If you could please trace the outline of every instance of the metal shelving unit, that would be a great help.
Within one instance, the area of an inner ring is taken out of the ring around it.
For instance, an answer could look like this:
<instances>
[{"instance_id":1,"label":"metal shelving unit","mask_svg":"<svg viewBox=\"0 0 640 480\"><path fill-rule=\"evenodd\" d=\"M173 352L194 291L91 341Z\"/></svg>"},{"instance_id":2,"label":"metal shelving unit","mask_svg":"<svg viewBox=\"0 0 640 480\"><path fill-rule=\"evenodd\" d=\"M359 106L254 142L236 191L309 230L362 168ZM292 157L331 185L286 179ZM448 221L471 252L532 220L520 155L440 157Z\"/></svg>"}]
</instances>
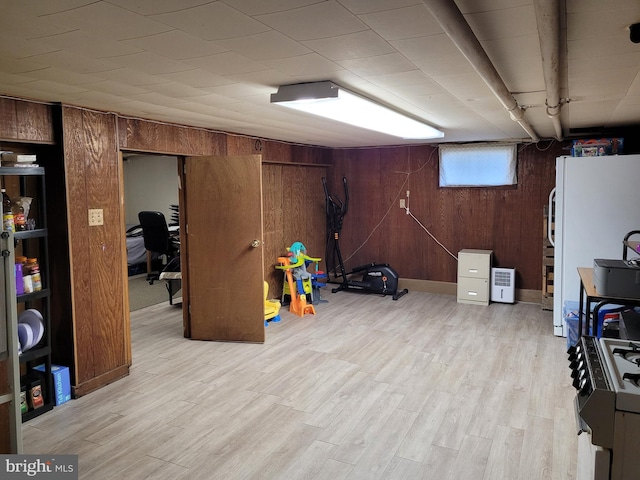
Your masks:
<instances>
[{"instance_id":1,"label":"metal shelving unit","mask_svg":"<svg viewBox=\"0 0 640 480\"><path fill-rule=\"evenodd\" d=\"M30 409L21 415L21 420L25 422L52 409L54 405L53 381L51 371L52 362L49 277L48 260L48 236L46 215L45 169L41 167L0 167L0 175L3 179L3 185L7 183L5 177L18 177L19 190L10 193L21 196L31 196L37 204L37 209L33 203L31 211L36 213L28 216L35 219L35 229L8 234L12 237L12 260L15 264L15 250L26 256L37 256L40 269L42 289L38 291L17 295L16 292L13 266L11 272L13 299L16 306L16 313L21 305L24 309L35 308L42 314L44 326L44 335L38 344L18 355L19 370L22 375L14 389L18 389L18 397L20 392L20 381L29 376L37 376L42 382L43 405L34 409ZM19 315L15 316L12 321L17 332L17 322ZM34 369L39 365L44 365L44 373Z\"/></svg>"}]
</instances>

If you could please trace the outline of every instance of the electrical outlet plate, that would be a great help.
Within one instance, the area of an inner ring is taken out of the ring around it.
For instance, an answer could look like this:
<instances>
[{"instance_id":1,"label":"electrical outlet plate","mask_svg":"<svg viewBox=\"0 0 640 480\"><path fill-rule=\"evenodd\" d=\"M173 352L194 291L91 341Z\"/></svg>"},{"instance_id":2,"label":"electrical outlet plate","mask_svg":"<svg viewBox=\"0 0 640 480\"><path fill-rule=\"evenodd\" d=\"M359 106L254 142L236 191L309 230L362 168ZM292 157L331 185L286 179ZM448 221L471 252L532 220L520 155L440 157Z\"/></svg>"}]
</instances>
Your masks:
<instances>
[{"instance_id":1,"label":"electrical outlet plate","mask_svg":"<svg viewBox=\"0 0 640 480\"><path fill-rule=\"evenodd\" d=\"M99 226L104 224L103 217L103 209L89 209L88 213L89 225L90 226Z\"/></svg>"}]
</instances>

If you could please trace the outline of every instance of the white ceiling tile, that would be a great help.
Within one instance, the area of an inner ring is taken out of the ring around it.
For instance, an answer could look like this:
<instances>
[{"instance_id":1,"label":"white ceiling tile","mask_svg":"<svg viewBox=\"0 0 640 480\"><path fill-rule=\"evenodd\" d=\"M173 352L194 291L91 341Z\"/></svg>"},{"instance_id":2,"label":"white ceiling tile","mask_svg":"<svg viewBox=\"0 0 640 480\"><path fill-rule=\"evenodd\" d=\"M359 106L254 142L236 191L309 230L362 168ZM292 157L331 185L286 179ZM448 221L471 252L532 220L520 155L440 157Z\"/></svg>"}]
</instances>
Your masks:
<instances>
[{"instance_id":1,"label":"white ceiling tile","mask_svg":"<svg viewBox=\"0 0 640 480\"><path fill-rule=\"evenodd\" d=\"M150 90L163 95L166 95L172 98L188 98L204 96L208 92L202 89L191 87L175 82L167 82L147 87Z\"/></svg>"},{"instance_id":2,"label":"white ceiling tile","mask_svg":"<svg viewBox=\"0 0 640 480\"><path fill-rule=\"evenodd\" d=\"M638 98L640 98L640 71L636 76L628 90L626 99L636 105Z\"/></svg>"},{"instance_id":3,"label":"white ceiling tile","mask_svg":"<svg viewBox=\"0 0 640 480\"><path fill-rule=\"evenodd\" d=\"M300 43L276 31L269 31L263 33L224 40L218 40L216 43L228 50L232 50L253 60L267 60L292 57L313 52L311 50Z\"/></svg>"},{"instance_id":4,"label":"white ceiling tile","mask_svg":"<svg viewBox=\"0 0 640 480\"><path fill-rule=\"evenodd\" d=\"M319 54L333 61L359 58L380 55L395 52L394 48L388 42L371 30L322 39L305 41L302 43Z\"/></svg>"},{"instance_id":5,"label":"white ceiling tile","mask_svg":"<svg viewBox=\"0 0 640 480\"><path fill-rule=\"evenodd\" d=\"M601 0L566 0L566 11L569 13L574 13L578 11L597 11L620 10L624 10L632 14L634 12L640 12L640 6L636 0L617 0L605 2Z\"/></svg>"},{"instance_id":6,"label":"white ceiling tile","mask_svg":"<svg viewBox=\"0 0 640 480\"><path fill-rule=\"evenodd\" d=\"M85 56L99 59L122 55L126 55L141 52L141 49L119 42L110 40L108 37L102 37L98 40L95 39L94 35L82 30L75 30L70 32L44 37L40 40L48 43L56 49L79 53Z\"/></svg>"},{"instance_id":7,"label":"white ceiling tile","mask_svg":"<svg viewBox=\"0 0 640 480\"><path fill-rule=\"evenodd\" d=\"M317 3L319 3L319 0L224 0L225 3L234 8L250 16L255 16L265 14L276 13L300 8Z\"/></svg>"},{"instance_id":8,"label":"white ceiling tile","mask_svg":"<svg viewBox=\"0 0 640 480\"><path fill-rule=\"evenodd\" d=\"M267 103L278 85L306 81L329 80L435 123L446 130L446 141L468 141L526 137L427 11L421 0L58 0L24 0L4 3L0 17L0 94L62 102L158 120L249 133L262 133L276 139L331 145L382 144L396 140L283 113ZM640 21L639 0L566 0L567 58L559 67L563 82L560 96L572 99L562 112L563 127L625 124L640 123L640 45L629 41L628 23ZM543 107L546 98L532 0L454 0L482 41L482 45L519 104L528 106L525 115L541 136L555 135Z\"/></svg>"},{"instance_id":9,"label":"white ceiling tile","mask_svg":"<svg viewBox=\"0 0 640 480\"><path fill-rule=\"evenodd\" d=\"M640 54L640 44L635 44L629 41L628 35L621 34L616 36L604 38L600 37L583 38L567 41L567 56L570 61L578 59L588 62L593 62L594 58L605 59L607 65L612 65L608 59ZM631 62L631 58L627 57L626 60Z\"/></svg>"},{"instance_id":10,"label":"white ceiling tile","mask_svg":"<svg viewBox=\"0 0 640 480\"><path fill-rule=\"evenodd\" d=\"M35 62L48 65L54 65L60 68L83 74L88 74L102 72L117 69L118 65L112 62L108 59L97 59L77 53L61 50L36 56L30 58Z\"/></svg>"},{"instance_id":11,"label":"white ceiling tile","mask_svg":"<svg viewBox=\"0 0 640 480\"><path fill-rule=\"evenodd\" d=\"M268 31L270 29L261 23L221 2L213 2L204 5L180 10L170 13L155 15L149 17L165 24L179 29L194 36L208 40L215 40L240 37Z\"/></svg>"},{"instance_id":12,"label":"white ceiling tile","mask_svg":"<svg viewBox=\"0 0 640 480\"><path fill-rule=\"evenodd\" d=\"M429 77L425 75L421 70L414 70L397 73L370 76L364 77L370 82L381 87L393 87L395 88L416 85L433 84Z\"/></svg>"},{"instance_id":13,"label":"white ceiling tile","mask_svg":"<svg viewBox=\"0 0 640 480\"><path fill-rule=\"evenodd\" d=\"M155 115L161 115L167 112L174 112L171 108L167 106L149 103L147 102L135 99L127 99L128 100L124 105L120 106L122 113L126 115L138 116L143 115L149 115L156 120L160 118Z\"/></svg>"},{"instance_id":14,"label":"white ceiling tile","mask_svg":"<svg viewBox=\"0 0 640 480\"><path fill-rule=\"evenodd\" d=\"M403 72L415 70L415 65L400 54L394 53L382 55L357 59L337 61L337 63L346 69L358 75L364 76L379 75L398 72Z\"/></svg>"},{"instance_id":15,"label":"white ceiling tile","mask_svg":"<svg viewBox=\"0 0 640 480\"><path fill-rule=\"evenodd\" d=\"M129 68L120 68L109 71L100 72L99 76L106 80L109 80L127 85L142 87L149 85L155 85L155 84L168 82L169 80L160 76L147 74L140 71Z\"/></svg>"},{"instance_id":16,"label":"white ceiling tile","mask_svg":"<svg viewBox=\"0 0 640 480\"><path fill-rule=\"evenodd\" d=\"M423 4L415 6L370 14L361 15L358 17L385 39L390 41L439 34L443 32L437 21L431 15Z\"/></svg>"},{"instance_id":17,"label":"white ceiling tile","mask_svg":"<svg viewBox=\"0 0 640 480\"><path fill-rule=\"evenodd\" d=\"M147 103L164 106L170 106L178 104L185 100L178 98L174 98L158 92L154 91L150 91L145 93L132 95L128 96L133 100L141 101ZM158 87L158 85L148 87L153 88Z\"/></svg>"},{"instance_id":18,"label":"white ceiling tile","mask_svg":"<svg viewBox=\"0 0 640 480\"><path fill-rule=\"evenodd\" d=\"M622 125L635 125L636 123L637 112L640 107L640 99L638 99L635 104L629 105L618 105L612 114L609 123L617 126Z\"/></svg>"},{"instance_id":19,"label":"white ceiling tile","mask_svg":"<svg viewBox=\"0 0 640 480\"><path fill-rule=\"evenodd\" d=\"M112 94L116 96L121 96L125 97L130 95L134 95L144 93L148 90L147 89L111 80L100 80L102 81L95 82L90 85L91 89L100 92L107 94Z\"/></svg>"},{"instance_id":20,"label":"white ceiling tile","mask_svg":"<svg viewBox=\"0 0 640 480\"><path fill-rule=\"evenodd\" d=\"M568 105L569 116L572 128L582 128L606 126L608 120L616 109L617 101L602 100L604 101L572 102Z\"/></svg>"},{"instance_id":21,"label":"white ceiling tile","mask_svg":"<svg viewBox=\"0 0 640 480\"><path fill-rule=\"evenodd\" d=\"M206 91L223 97L240 98L252 96L261 94L266 96L274 90L272 88L264 86L248 86L244 84L232 83L233 84L223 85L215 87L207 88Z\"/></svg>"},{"instance_id":22,"label":"white ceiling tile","mask_svg":"<svg viewBox=\"0 0 640 480\"><path fill-rule=\"evenodd\" d=\"M366 30L367 26L354 15L335 1L326 1L317 4L293 10L278 13L256 16L255 18L266 25L298 41L325 38L353 33Z\"/></svg>"},{"instance_id":23,"label":"white ceiling tile","mask_svg":"<svg viewBox=\"0 0 640 480\"><path fill-rule=\"evenodd\" d=\"M147 16L155 14L167 13L211 3L211 0L107 0L112 4L117 5L123 8L139 14Z\"/></svg>"},{"instance_id":24,"label":"white ceiling tile","mask_svg":"<svg viewBox=\"0 0 640 480\"><path fill-rule=\"evenodd\" d=\"M447 58L451 56L461 56L460 51L446 34L442 33L428 36L423 36L405 39L393 40L390 42L398 51L411 60L420 60L440 58Z\"/></svg>"},{"instance_id":25,"label":"white ceiling tile","mask_svg":"<svg viewBox=\"0 0 640 480\"><path fill-rule=\"evenodd\" d=\"M91 86L86 88L92 88L95 83L101 80L100 75L82 74L76 72L72 72L68 70L55 67L50 67L45 69L29 72L29 76L35 79L42 79L70 85L82 85L91 84Z\"/></svg>"},{"instance_id":26,"label":"white ceiling tile","mask_svg":"<svg viewBox=\"0 0 640 480\"><path fill-rule=\"evenodd\" d=\"M37 16L46 16L57 13L76 9L96 3L96 0L57 0L53 2L36 0L21 0L19 3L21 7L28 10Z\"/></svg>"},{"instance_id":27,"label":"white ceiling tile","mask_svg":"<svg viewBox=\"0 0 640 480\"><path fill-rule=\"evenodd\" d=\"M496 62L495 66L498 73L511 93L520 92L526 92L545 91L545 86L543 79L543 73L541 64L536 62L532 63L529 58L521 58L517 61L507 62Z\"/></svg>"},{"instance_id":28,"label":"white ceiling tile","mask_svg":"<svg viewBox=\"0 0 640 480\"><path fill-rule=\"evenodd\" d=\"M511 8L522 6L526 6L533 5L533 0L456 0L456 4L461 12L464 14L486 12Z\"/></svg>"},{"instance_id":29,"label":"white ceiling tile","mask_svg":"<svg viewBox=\"0 0 640 480\"><path fill-rule=\"evenodd\" d=\"M214 107L220 107L226 109L229 105L234 104L239 102L241 100L234 98L230 97L226 97L213 93L209 93L202 97L198 97L198 102L209 106L209 108Z\"/></svg>"},{"instance_id":30,"label":"white ceiling tile","mask_svg":"<svg viewBox=\"0 0 640 480\"><path fill-rule=\"evenodd\" d=\"M109 92L93 91L86 91L74 95L75 99L81 104L88 102L95 108L102 108L109 111L113 106L128 103L132 100L124 96L117 95Z\"/></svg>"},{"instance_id":31,"label":"white ceiling tile","mask_svg":"<svg viewBox=\"0 0 640 480\"><path fill-rule=\"evenodd\" d=\"M218 116L222 118L227 109L219 109L212 106L203 101L205 99L202 97L198 97L196 102L183 102L174 106L188 112L193 112L212 117Z\"/></svg>"},{"instance_id":32,"label":"white ceiling tile","mask_svg":"<svg viewBox=\"0 0 640 480\"><path fill-rule=\"evenodd\" d=\"M264 63L274 69L290 75L298 76L303 75L324 75L341 69L341 66L324 58L317 54L314 53L285 59L280 59L265 61Z\"/></svg>"},{"instance_id":33,"label":"white ceiling tile","mask_svg":"<svg viewBox=\"0 0 640 480\"><path fill-rule=\"evenodd\" d=\"M397 86L398 87L393 87L393 92L402 98L413 101L416 99L426 96L440 95L446 93L441 86L430 80L427 82L418 84ZM449 101L452 99L449 95Z\"/></svg>"},{"instance_id":34,"label":"white ceiling tile","mask_svg":"<svg viewBox=\"0 0 640 480\"><path fill-rule=\"evenodd\" d=\"M494 98L486 84L476 75L472 73L467 74L435 76L431 78L445 90L463 102L472 101L477 101L489 97Z\"/></svg>"},{"instance_id":35,"label":"white ceiling tile","mask_svg":"<svg viewBox=\"0 0 640 480\"><path fill-rule=\"evenodd\" d=\"M123 41L122 42L142 50L164 56L173 59L180 60L216 54L226 51L227 49L216 44L214 42L202 39L177 30L171 31Z\"/></svg>"},{"instance_id":36,"label":"white ceiling tile","mask_svg":"<svg viewBox=\"0 0 640 480\"><path fill-rule=\"evenodd\" d=\"M272 69L268 69L257 72L227 75L224 78L234 82L239 82L250 86L252 85L267 86L270 88L281 85L295 83L295 78L285 73Z\"/></svg>"},{"instance_id":37,"label":"white ceiling tile","mask_svg":"<svg viewBox=\"0 0 640 480\"><path fill-rule=\"evenodd\" d=\"M385 11L417 5L422 5L421 0L340 0L341 4L352 12L357 15Z\"/></svg>"},{"instance_id":38,"label":"white ceiling tile","mask_svg":"<svg viewBox=\"0 0 640 480\"><path fill-rule=\"evenodd\" d=\"M536 17L533 4L519 7L465 15L465 18L474 33L480 41L495 39L506 39L526 35L537 35Z\"/></svg>"},{"instance_id":39,"label":"white ceiling tile","mask_svg":"<svg viewBox=\"0 0 640 480\"><path fill-rule=\"evenodd\" d=\"M422 71L430 77L451 75L455 75L474 72L472 65L459 53L448 58L437 58L433 59L417 60L413 62Z\"/></svg>"},{"instance_id":40,"label":"white ceiling tile","mask_svg":"<svg viewBox=\"0 0 640 480\"><path fill-rule=\"evenodd\" d=\"M0 71L0 85L5 86L16 85L33 82L34 78L31 76L15 74Z\"/></svg>"},{"instance_id":41,"label":"white ceiling tile","mask_svg":"<svg viewBox=\"0 0 640 480\"><path fill-rule=\"evenodd\" d=\"M171 81L180 83L195 88L201 88L214 87L235 82L223 76L214 74L210 71L198 68L193 68L189 70L172 73L163 74L162 77Z\"/></svg>"},{"instance_id":42,"label":"white ceiling tile","mask_svg":"<svg viewBox=\"0 0 640 480\"><path fill-rule=\"evenodd\" d=\"M48 53L58 50L58 48L42 40L34 40L26 39L23 41L19 41L14 34L0 28L0 57L9 57L17 59L21 59L30 57L41 54Z\"/></svg>"},{"instance_id":43,"label":"white ceiling tile","mask_svg":"<svg viewBox=\"0 0 640 480\"><path fill-rule=\"evenodd\" d=\"M109 60L120 67L127 67L152 75L157 75L190 70L191 66L182 62L174 60L149 52L144 52L133 54L114 57Z\"/></svg>"},{"instance_id":44,"label":"white ceiling tile","mask_svg":"<svg viewBox=\"0 0 640 480\"><path fill-rule=\"evenodd\" d=\"M482 42L482 46L489 57L492 61L497 61L504 60L509 61L514 58L526 58L529 62L541 65L540 43L538 35L525 35L510 37L508 41L494 40L487 40Z\"/></svg>"},{"instance_id":45,"label":"white ceiling tile","mask_svg":"<svg viewBox=\"0 0 640 480\"><path fill-rule=\"evenodd\" d=\"M86 32L90 32L99 38L104 37L116 40L120 40L141 37L171 30L171 27L162 24L147 17L142 16L103 1L98 1L82 7L46 16L51 21L74 28L79 27Z\"/></svg>"},{"instance_id":46,"label":"white ceiling tile","mask_svg":"<svg viewBox=\"0 0 640 480\"><path fill-rule=\"evenodd\" d=\"M43 59L30 58L26 59L18 59L7 57L6 56L1 58L2 71L13 74L27 74L30 72L50 68L50 61Z\"/></svg>"},{"instance_id":47,"label":"white ceiling tile","mask_svg":"<svg viewBox=\"0 0 640 480\"><path fill-rule=\"evenodd\" d=\"M633 45L629 40L629 32L628 27L631 22L640 20L640 13L633 21L626 17L622 17L614 12L593 12L567 15L567 23L570 28L568 28L567 39L569 41L584 39L599 39L602 41L609 38Z\"/></svg>"},{"instance_id":48,"label":"white ceiling tile","mask_svg":"<svg viewBox=\"0 0 640 480\"><path fill-rule=\"evenodd\" d=\"M30 87L32 87L37 90L50 91L55 94L65 94L83 92L89 90L83 86L69 85L45 79L39 79L30 83Z\"/></svg>"},{"instance_id":49,"label":"white ceiling tile","mask_svg":"<svg viewBox=\"0 0 640 480\"><path fill-rule=\"evenodd\" d=\"M14 38L14 46L18 44L17 40L22 39L36 40L40 37L62 33L70 31L79 27L60 23L48 16L39 17L33 9L33 5L29 5L25 2L20 1L12 2L10 9L6 2L1 10L0 21L0 30L3 34ZM41 4L58 3L56 2L36 2L36 4Z\"/></svg>"},{"instance_id":50,"label":"white ceiling tile","mask_svg":"<svg viewBox=\"0 0 640 480\"><path fill-rule=\"evenodd\" d=\"M219 54L184 60L185 63L195 66L214 73L218 75L229 75L261 71L267 69L266 64L256 62L248 58L233 52L225 52Z\"/></svg>"}]
</instances>

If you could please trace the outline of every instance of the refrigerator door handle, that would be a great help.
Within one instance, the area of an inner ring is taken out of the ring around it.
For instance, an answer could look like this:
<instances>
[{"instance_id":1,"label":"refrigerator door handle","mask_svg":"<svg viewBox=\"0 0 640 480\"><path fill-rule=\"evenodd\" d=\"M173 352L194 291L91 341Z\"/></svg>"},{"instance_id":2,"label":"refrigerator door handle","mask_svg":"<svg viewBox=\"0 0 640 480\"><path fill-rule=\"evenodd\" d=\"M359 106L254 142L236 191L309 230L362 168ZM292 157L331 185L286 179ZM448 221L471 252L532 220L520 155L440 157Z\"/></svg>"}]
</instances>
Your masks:
<instances>
[{"instance_id":1,"label":"refrigerator door handle","mask_svg":"<svg viewBox=\"0 0 640 480\"><path fill-rule=\"evenodd\" d=\"M552 246L555 247L555 243L554 238L552 231L552 221L555 217L555 204L556 188L554 187L551 191L549 195L548 215L549 215L547 223L547 237Z\"/></svg>"}]
</instances>

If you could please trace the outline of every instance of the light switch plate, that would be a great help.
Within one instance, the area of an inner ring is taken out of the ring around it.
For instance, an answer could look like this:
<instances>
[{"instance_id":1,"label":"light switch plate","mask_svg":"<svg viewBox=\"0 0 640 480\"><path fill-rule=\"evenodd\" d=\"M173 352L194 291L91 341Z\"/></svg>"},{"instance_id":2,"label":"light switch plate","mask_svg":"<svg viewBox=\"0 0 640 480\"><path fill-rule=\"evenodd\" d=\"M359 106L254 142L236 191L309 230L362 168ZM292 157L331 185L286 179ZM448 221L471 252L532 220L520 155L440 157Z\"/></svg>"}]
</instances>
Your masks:
<instances>
[{"instance_id":1,"label":"light switch plate","mask_svg":"<svg viewBox=\"0 0 640 480\"><path fill-rule=\"evenodd\" d=\"M103 215L103 209L89 209L88 212L89 226L99 226L104 224Z\"/></svg>"}]
</instances>

